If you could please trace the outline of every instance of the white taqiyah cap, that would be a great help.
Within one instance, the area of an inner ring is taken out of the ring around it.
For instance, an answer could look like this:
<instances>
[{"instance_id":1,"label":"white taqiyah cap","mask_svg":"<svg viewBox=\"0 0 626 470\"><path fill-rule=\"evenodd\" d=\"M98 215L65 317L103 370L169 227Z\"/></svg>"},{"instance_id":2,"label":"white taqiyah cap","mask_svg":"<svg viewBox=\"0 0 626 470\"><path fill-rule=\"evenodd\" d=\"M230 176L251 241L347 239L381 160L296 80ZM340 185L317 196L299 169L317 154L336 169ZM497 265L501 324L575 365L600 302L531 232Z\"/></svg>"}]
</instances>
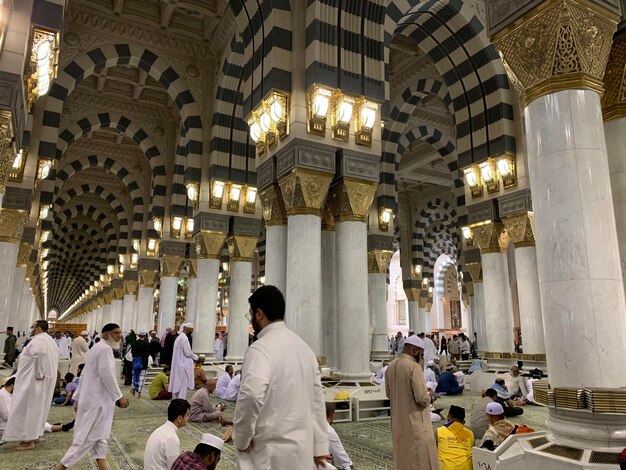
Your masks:
<instances>
[{"instance_id":1,"label":"white taqiyah cap","mask_svg":"<svg viewBox=\"0 0 626 470\"><path fill-rule=\"evenodd\" d=\"M496 402L492 402L487 404L486 409L486 414L490 415L497 416L504 414L504 410L501 404Z\"/></svg>"},{"instance_id":2,"label":"white taqiyah cap","mask_svg":"<svg viewBox=\"0 0 626 470\"><path fill-rule=\"evenodd\" d=\"M416 336L409 336L405 341L405 345L408 344L424 349L424 341L420 338Z\"/></svg>"},{"instance_id":3,"label":"white taqiyah cap","mask_svg":"<svg viewBox=\"0 0 626 470\"><path fill-rule=\"evenodd\" d=\"M84 330L85 331L81 331L80 336L87 336L89 335L88 331Z\"/></svg>"},{"instance_id":4,"label":"white taqiyah cap","mask_svg":"<svg viewBox=\"0 0 626 470\"><path fill-rule=\"evenodd\" d=\"M192 329L194 328L193 324L189 322L185 323L181 326L186 327Z\"/></svg>"},{"instance_id":5,"label":"white taqiyah cap","mask_svg":"<svg viewBox=\"0 0 626 470\"><path fill-rule=\"evenodd\" d=\"M148 334L146 329L143 328L139 330L138 335L141 336L146 336Z\"/></svg>"},{"instance_id":6,"label":"white taqiyah cap","mask_svg":"<svg viewBox=\"0 0 626 470\"><path fill-rule=\"evenodd\" d=\"M224 441L216 436L215 436L211 434L203 434L201 444L203 444L208 445L221 451L222 451L224 443Z\"/></svg>"},{"instance_id":7,"label":"white taqiyah cap","mask_svg":"<svg viewBox=\"0 0 626 470\"><path fill-rule=\"evenodd\" d=\"M434 366L434 362L433 360L429 360L427 363L427 366Z\"/></svg>"}]
</instances>

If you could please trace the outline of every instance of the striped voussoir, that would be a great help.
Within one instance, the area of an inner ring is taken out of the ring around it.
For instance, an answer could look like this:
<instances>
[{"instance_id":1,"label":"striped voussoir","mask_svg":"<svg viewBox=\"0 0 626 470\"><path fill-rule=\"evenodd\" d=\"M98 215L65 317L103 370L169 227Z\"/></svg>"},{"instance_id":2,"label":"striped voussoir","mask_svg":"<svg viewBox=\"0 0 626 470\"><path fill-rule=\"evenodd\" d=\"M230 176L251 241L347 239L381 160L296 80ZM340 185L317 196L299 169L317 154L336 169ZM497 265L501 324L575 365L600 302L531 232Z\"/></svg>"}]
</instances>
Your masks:
<instances>
[{"instance_id":1,"label":"striped voussoir","mask_svg":"<svg viewBox=\"0 0 626 470\"><path fill-rule=\"evenodd\" d=\"M57 143L57 159L61 160L67 149L71 144L84 135L94 130L105 128L112 128L118 130L136 143L144 153L150 165L152 172L152 186L150 208L150 213L156 217L163 217L165 213L166 177L165 159L161 151L148 133L130 118L114 112L96 113L85 116L61 130Z\"/></svg>"},{"instance_id":2,"label":"striped voussoir","mask_svg":"<svg viewBox=\"0 0 626 470\"><path fill-rule=\"evenodd\" d=\"M257 243L258 258L259 266L259 277L265 276L265 270L266 248L266 233L264 229L261 234Z\"/></svg>"},{"instance_id":3,"label":"striped voussoir","mask_svg":"<svg viewBox=\"0 0 626 470\"><path fill-rule=\"evenodd\" d=\"M43 112L40 143L38 151L40 157L56 158L61 116L64 103L81 80L94 74L95 71L118 66L132 66L140 68L163 85L179 111L182 121L179 146L184 149L183 153L185 157L184 176L185 181L200 182L200 165L202 153L202 121L198 104L184 79L174 69L168 62L147 48L134 44L114 44L99 47L84 53L65 65L51 85Z\"/></svg>"}]
</instances>

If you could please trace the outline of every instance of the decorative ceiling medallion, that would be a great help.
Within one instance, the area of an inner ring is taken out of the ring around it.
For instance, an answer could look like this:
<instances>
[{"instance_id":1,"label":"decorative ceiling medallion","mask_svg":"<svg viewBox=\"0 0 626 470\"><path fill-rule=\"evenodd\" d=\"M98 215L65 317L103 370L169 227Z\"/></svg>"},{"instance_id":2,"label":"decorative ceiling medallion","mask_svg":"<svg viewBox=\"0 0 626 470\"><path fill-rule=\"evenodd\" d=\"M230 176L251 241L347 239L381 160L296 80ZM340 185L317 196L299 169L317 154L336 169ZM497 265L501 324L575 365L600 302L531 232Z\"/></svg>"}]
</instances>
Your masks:
<instances>
[{"instance_id":1,"label":"decorative ceiling medallion","mask_svg":"<svg viewBox=\"0 0 626 470\"><path fill-rule=\"evenodd\" d=\"M189 65L186 69L186 73L188 77L192 78L196 78L199 76L200 72L198 68L194 65Z\"/></svg>"},{"instance_id":2,"label":"decorative ceiling medallion","mask_svg":"<svg viewBox=\"0 0 626 470\"><path fill-rule=\"evenodd\" d=\"M80 40L79 36L75 33L70 31L71 32L67 32L64 36L64 40L68 45L72 46L76 46L79 44Z\"/></svg>"}]
</instances>

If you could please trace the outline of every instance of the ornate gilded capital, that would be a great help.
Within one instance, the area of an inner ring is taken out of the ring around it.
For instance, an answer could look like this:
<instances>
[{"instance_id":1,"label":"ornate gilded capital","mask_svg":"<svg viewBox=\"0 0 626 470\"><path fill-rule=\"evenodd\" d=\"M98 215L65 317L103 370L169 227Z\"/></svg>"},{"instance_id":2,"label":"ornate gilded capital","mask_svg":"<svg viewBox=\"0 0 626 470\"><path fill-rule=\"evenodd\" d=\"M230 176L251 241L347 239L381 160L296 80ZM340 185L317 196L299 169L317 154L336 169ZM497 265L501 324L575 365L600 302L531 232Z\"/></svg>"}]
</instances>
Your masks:
<instances>
[{"instance_id":1,"label":"ornate gilded capital","mask_svg":"<svg viewBox=\"0 0 626 470\"><path fill-rule=\"evenodd\" d=\"M472 281L466 281L462 284L464 284L466 291L469 296L474 296L474 282Z\"/></svg>"},{"instance_id":2,"label":"ornate gilded capital","mask_svg":"<svg viewBox=\"0 0 626 470\"><path fill-rule=\"evenodd\" d=\"M145 287L154 288L156 279L159 271L153 270L146 270L148 269L139 271L139 279L140 287Z\"/></svg>"},{"instance_id":3,"label":"ornate gilded capital","mask_svg":"<svg viewBox=\"0 0 626 470\"><path fill-rule=\"evenodd\" d=\"M604 77L604 82L605 92L602 99L603 120L607 121L619 118L626 117L626 30L622 29L615 35L609 56Z\"/></svg>"},{"instance_id":4,"label":"ornate gilded capital","mask_svg":"<svg viewBox=\"0 0 626 470\"><path fill-rule=\"evenodd\" d=\"M619 18L613 13L583 0L547 0L531 10L522 18L496 34L491 40L503 56L503 64L511 82L520 95L524 106L539 97L559 91L571 89L590 89L602 94L603 90L603 77L608 58L612 40Z\"/></svg>"},{"instance_id":5,"label":"ornate gilded capital","mask_svg":"<svg viewBox=\"0 0 626 470\"><path fill-rule=\"evenodd\" d=\"M188 263L189 261L189 278L197 278L198 268L198 258L189 258Z\"/></svg>"},{"instance_id":6,"label":"ornate gilded capital","mask_svg":"<svg viewBox=\"0 0 626 470\"><path fill-rule=\"evenodd\" d=\"M32 247L29 243L20 243L18 251L16 265L17 267L26 268L28 263Z\"/></svg>"},{"instance_id":7,"label":"ornate gilded capital","mask_svg":"<svg viewBox=\"0 0 626 470\"><path fill-rule=\"evenodd\" d=\"M180 273L180 268L182 261L182 257L177 255L162 255L160 259L161 267L161 277L174 277L178 278Z\"/></svg>"},{"instance_id":8,"label":"ornate gilded capital","mask_svg":"<svg viewBox=\"0 0 626 470\"><path fill-rule=\"evenodd\" d=\"M325 204L324 208L321 215L322 220L321 227L322 231L335 231L335 219L333 213L332 207L330 202L330 198L327 198Z\"/></svg>"},{"instance_id":9,"label":"ornate gilded capital","mask_svg":"<svg viewBox=\"0 0 626 470\"><path fill-rule=\"evenodd\" d=\"M371 206L378 184L377 182L362 180L348 177L344 177L331 185L329 192L329 202L336 222L345 221L360 221L364 222Z\"/></svg>"},{"instance_id":10,"label":"ornate gilded capital","mask_svg":"<svg viewBox=\"0 0 626 470\"><path fill-rule=\"evenodd\" d=\"M139 283L138 281L132 280L125 280L124 283L124 293L127 295L136 295Z\"/></svg>"},{"instance_id":11,"label":"ornate gilded capital","mask_svg":"<svg viewBox=\"0 0 626 470\"><path fill-rule=\"evenodd\" d=\"M0 112L0 193L6 193L6 184L8 180L10 171L16 154L16 150L14 140L12 121L12 112L4 110Z\"/></svg>"},{"instance_id":12,"label":"ornate gilded capital","mask_svg":"<svg viewBox=\"0 0 626 470\"><path fill-rule=\"evenodd\" d=\"M427 295L423 295L420 294L419 298L418 296L418 304L419 308L424 309L427 307L428 301L428 297Z\"/></svg>"},{"instance_id":13,"label":"ornate gilded capital","mask_svg":"<svg viewBox=\"0 0 626 470\"><path fill-rule=\"evenodd\" d=\"M123 300L124 294L124 286L120 286L118 287L113 287L112 290L112 300Z\"/></svg>"},{"instance_id":14,"label":"ornate gilded capital","mask_svg":"<svg viewBox=\"0 0 626 470\"><path fill-rule=\"evenodd\" d=\"M259 237L247 235L231 235L227 241L230 259L233 262L252 262L252 257Z\"/></svg>"},{"instance_id":15,"label":"ornate gilded capital","mask_svg":"<svg viewBox=\"0 0 626 470\"><path fill-rule=\"evenodd\" d=\"M302 168L295 168L279 180L279 183L287 215L307 214L320 216L328 191L328 189L333 177L330 173L326 173Z\"/></svg>"},{"instance_id":16,"label":"ornate gilded capital","mask_svg":"<svg viewBox=\"0 0 626 470\"><path fill-rule=\"evenodd\" d=\"M518 248L531 246L535 246L534 225L534 216L532 212L528 212L503 218L503 222L506 230L514 244L515 248Z\"/></svg>"},{"instance_id":17,"label":"ornate gilded capital","mask_svg":"<svg viewBox=\"0 0 626 470\"><path fill-rule=\"evenodd\" d=\"M272 184L272 185L263 190L258 194L263 208L263 216L266 226L279 225L285 225L287 222L287 216L281 190L279 184Z\"/></svg>"},{"instance_id":18,"label":"ornate gilded capital","mask_svg":"<svg viewBox=\"0 0 626 470\"><path fill-rule=\"evenodd\" d=\"M196 254L199 259L219 259L223 245L226 239L226 233L217 231L202 230L195 236L196 248Z\"/></svg>"},{"instance_id":19,"label":"ornate gilded capital","mask_svg":"<svg viewBox=\"0 0 626 470\"><path fill-rule=\"evenodd\" d=\"M372 250L368 252L368 273L375 273L386 274L393 252L388 250Z\"/></svg>"},{"instance_id":20,"label":"ornate gilded capital","mask_svg":"<svg viewBox=\"0 0 626 470\"><path fill-rule=\"evenodd\" d=\"M110 305L113 299L113 293L111 289L112 288L105 288L104 293L103 291L104 305Z\"/></svg>"},{"instance_id":21,"label":"ornate gilded capital","mask_svg":"<svg viewBox=\"0 0 626 470\"><path fill-rule=\"evenodd\" d=\"M0 210L0 242L4 242L18 244L21 242L23 230L27 220L27 216L26 211L18 209L10 209L4 208Z\"/></svg>"},{"instance_id":22,"label":"ornate gilded capital","mask_svg":"<svg viewBox=\"0 0 626 470\"><path fill-rule=\"evenodd\" d=\"M481 254L506 252L509 244L509 236L504 228L502 222L496 221L492 221L490 222L477 225L471 227L473 231L475 241L481 250Z\"/></svg>"},{"instance_id":23,"label":"ornate gilded capital","mask_svg":"<svg viewBox=\"0 0 626 470\"><path fill-rule=\"evenodd\" d=\"M466 267L469 272L474 284L483 282L482 268L482 264L480 263L468 263L467 262Z\"/></svg>"}]
</instances>

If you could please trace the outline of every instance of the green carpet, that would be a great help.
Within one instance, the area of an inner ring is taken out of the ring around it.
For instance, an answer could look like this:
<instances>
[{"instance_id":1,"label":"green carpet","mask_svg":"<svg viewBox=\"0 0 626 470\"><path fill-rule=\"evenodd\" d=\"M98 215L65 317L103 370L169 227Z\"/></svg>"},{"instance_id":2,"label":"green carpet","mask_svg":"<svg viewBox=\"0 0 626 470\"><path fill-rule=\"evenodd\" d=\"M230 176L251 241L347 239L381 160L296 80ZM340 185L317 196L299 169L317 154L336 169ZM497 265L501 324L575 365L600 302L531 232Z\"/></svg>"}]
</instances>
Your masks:
<instances>
[{"instance_id":1,"label":"green carpet","mask_svg":"<svg viewBox=\"0 0 626 470\"><path fill-rule=\"evenodd\" d=\"M143 468L143 452L145 444L152 431L165 422L168 401L154 401L144 398L139 399L132 397L130 407L126 410L116 410L112 434L109 440L109 460L111 469L129 470ZM392 447L390 433L390 419L372 421L344 423L334 425L357 469L361 470L392 469ZM50 469L64 454L71 444L72 432L58 432L45 435L34 451L20 452L14 451L15 443L10 443L0 446L0 468L37 470ZM200 440L203 433L209 432L221 437L225 429L218 424L210 423L197 424L191 423L178 431L182 450L192 450ZM523 417L511 419L512 422L526 424L538 430L545 430L546 409L538 406L526 406ZM465 407L468 414L472 403L479 395L467 391L463 396L441 398L437 402L438 407L448 408L452 404ZM52 407L49 418L49 423L68 422L73 419L73 410L68 407ZM238 469L232 445L226 444L218 470ZM95 463L86 457L76 469L97 469ZM230 404L224 414L231 419L234 412L234 404ZM124 386L123 391L128 396L128 388ZM442 425L443 421L435 425Z\"/></svg>"}]
</instances>

